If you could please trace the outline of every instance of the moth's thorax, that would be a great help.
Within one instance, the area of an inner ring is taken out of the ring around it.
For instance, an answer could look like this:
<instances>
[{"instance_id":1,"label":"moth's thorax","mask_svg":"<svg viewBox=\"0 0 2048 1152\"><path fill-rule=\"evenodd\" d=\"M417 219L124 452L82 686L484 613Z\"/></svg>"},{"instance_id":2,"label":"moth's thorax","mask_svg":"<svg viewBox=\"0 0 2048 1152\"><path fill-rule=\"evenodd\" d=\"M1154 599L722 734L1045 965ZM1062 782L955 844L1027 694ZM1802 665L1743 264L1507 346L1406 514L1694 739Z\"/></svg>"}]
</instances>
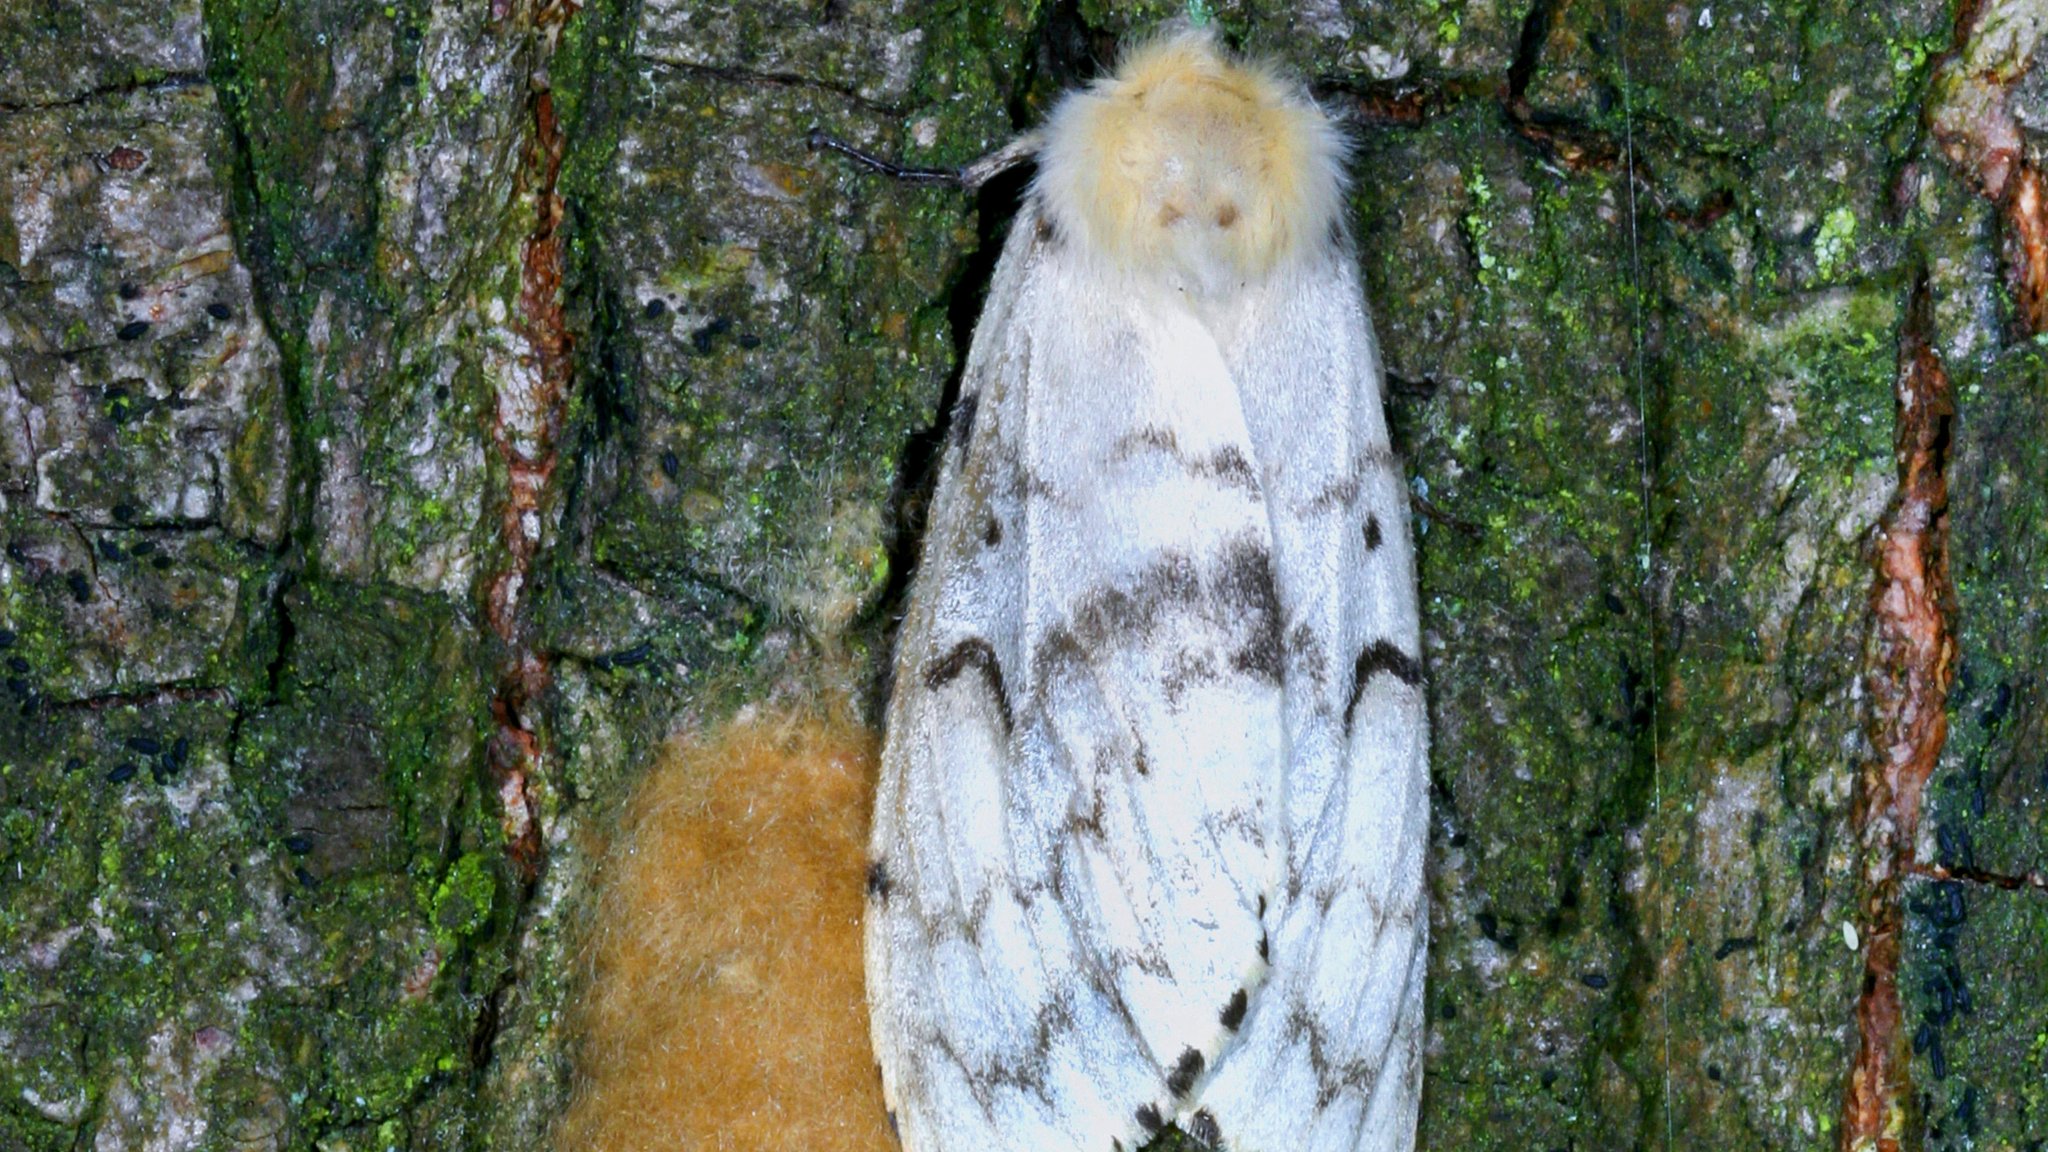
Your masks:
<instances>
[{"instance_id":1,"label":"moth's thorax","mask_svg":"<svg viewBox=\"0 0 2048 1152\"><path fill-rule=\"evenodd\" d=\"M1048 122L1036 190L1048 219L1063 235L1127 273L1171 282L1193 294L1213 297L1260 278L1313 247L1329 244L1342 205L1344 144L1341 136L1308 98L1259 67L1227 60L1204 33L1186 32L1145 46L1129 56L1115 75L1063 100Z\"/></svg>"},{"instance_id":2,"label":"moth's thorax","mask_svg":"<svg viewBox=\"0 0 2048 1152\"><path fill-rule=\"evenodd\" d=\"M1198 283L1176 273L1163 283L1151 286L1151 299L1156 307L1188 313L1203 328L1214 346L1213 353L1226 362L1231 351L1249 336L1254 336L1261 319L1261 298L1268 289L1270 278L1238 279L1225 283Z\"/></svg>"}]
</instances>

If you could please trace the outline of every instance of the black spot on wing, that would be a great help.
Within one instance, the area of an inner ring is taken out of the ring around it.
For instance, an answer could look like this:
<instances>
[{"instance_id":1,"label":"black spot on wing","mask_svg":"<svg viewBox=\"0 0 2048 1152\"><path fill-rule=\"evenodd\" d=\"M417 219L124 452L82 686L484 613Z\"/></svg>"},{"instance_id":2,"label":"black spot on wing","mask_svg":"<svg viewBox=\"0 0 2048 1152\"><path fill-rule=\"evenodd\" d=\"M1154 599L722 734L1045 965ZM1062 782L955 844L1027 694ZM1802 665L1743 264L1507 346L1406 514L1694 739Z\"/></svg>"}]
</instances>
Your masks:
<instances>
[{"instance_id":1,"label":"black spot on wing","mask_svg":"<svg viewBox=\"0 0 2048 1152\"><path fill-rule=\"evenodd\" d=\"M1220 1149L1224 1143L1218 1122L1206 1108L1195 1112L1188 1122L1186 1134L1190 1139L1207 1148Z\"/></svg>"},{"instance_id":2,"label":"black spot on wing","mask_svg":"<svg viewBox=\"0 0 2048 1152\"><path fill-rule=\"evenodd\" d=\"M1140 1126L1147 1134L1154 1134L1160 1131L1164 1126L1164 1121L1157 1107L1149 1103L1136 1108L1135 1119Z\"/></svg>"},{"instance_id":3,"label":"black spot on wing","mask_svg":"<svg viewBox=\"0 0 2048 1152\"><path fill-rule=\"evenodd\" d=\"M1013 728L1013 714L1000 666L992 646L983 638L971 637L958 643L944 655L927 666L923 677L926 688L935 691L970 670L979 672L996 702L1005 734Z\"/></svg>"},{"instance_id":4,"label":"black spot on wing","mask_svg":"<svg viewBox=\"0 0 2048 1152\"><path fill-rule=\"evenodd\" d=\"M991 514L985 521L982 537L984 545L991 548L999 545L1003 537L1001 522Z\"/></svg>"},{"instance_id":5,"label":"black spot on wing","mask_svg":"<svg viewBox=\"0 0 2048 1152\"><path fill-rule=\"evenodd\" d=\"M866 894L881 903L886 904L893 887L893 880L889 875L885 864L879 860L874 860L869 863L866 878Z\"/></svg>"},{"instance_id":6,"label":"black spot on wing","mask_svg":"<svg viewBox=\"0 0 2048 1152\"><path fill-rule=\"evenodd\" d=\"M1195 1082L1201 1075L1205 1067L1205 1060L1199 1050L1189 1046L1181 1055L1166 1080L1167 1089L1176 1097L1185 1097L1191 1090Z\"/></svg>"},{"instance_id":7,"label":"black spot on wing","mask_svg":"<svg viewBox=\"0 0 2048 1152\"><path fill-rule=\"evenodd\" d=\"M1422 668L1419 660L1406 654L1389 640L1377 639L1364 646L1354 666L1352 683L1344 713L1344 725L1347 736L1351 729L1357 704L1371 678L1380 673L1390 674L1410 686L1419 686L1422 681Z\"/></svg>"},{"instance_id":8,"label":"black spot on wing","mask_svg":"<svg viewBox=\"0 0 2048 1152\"><path fill-rule=\"evenodd\" d=\"M1369 551L1377 550L1383 542L1383 531L1377 515L1368 513L1363 529L1363 535L1365 546Z\"/></svg>"},{"instance_id":9,"label":"black spot on wing","mask_svg":"<svg viewBox=\"0 0 2048 1152\"><path fill-rule=\"evenodd\" d=\"M1219 1018L1222 1025L1228 1030L1236 1031L1242 1023L1248 1008L1248 992L1241 987L1232 996L1220 1014Z\"/></svg>"}]
</instances>

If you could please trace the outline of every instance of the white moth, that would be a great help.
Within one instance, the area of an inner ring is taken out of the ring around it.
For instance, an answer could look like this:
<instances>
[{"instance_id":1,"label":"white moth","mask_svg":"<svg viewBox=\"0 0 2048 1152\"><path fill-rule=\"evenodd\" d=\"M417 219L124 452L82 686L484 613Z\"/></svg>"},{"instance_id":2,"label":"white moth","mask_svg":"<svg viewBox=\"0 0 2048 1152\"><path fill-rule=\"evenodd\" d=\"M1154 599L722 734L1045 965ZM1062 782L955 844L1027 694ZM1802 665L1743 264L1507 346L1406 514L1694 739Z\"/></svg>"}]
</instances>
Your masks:
<instances>
[{"instance_id":1,"label":"white moth","mask_svg":"<svg viewBox=\"0 0 2048 1152\"><path fill-rule=\"evenodd\" d=\"M1035 143L1038 173L1006 243L972 346L899 649L873 833L865 943L874 1041L891 1112L909 1152L1106 1152L1137 1149L1171 1123L1198 1143L1239 1152L1411 1149L1421 1077L1427 743L1407 496L1383 417L1377 354L1344 218L1344 140L1304 94L1263 69L1225 59L1207 35L1185 30L1138 48L1112 77L1064 99Z\"/></svg>"}]
</instances>

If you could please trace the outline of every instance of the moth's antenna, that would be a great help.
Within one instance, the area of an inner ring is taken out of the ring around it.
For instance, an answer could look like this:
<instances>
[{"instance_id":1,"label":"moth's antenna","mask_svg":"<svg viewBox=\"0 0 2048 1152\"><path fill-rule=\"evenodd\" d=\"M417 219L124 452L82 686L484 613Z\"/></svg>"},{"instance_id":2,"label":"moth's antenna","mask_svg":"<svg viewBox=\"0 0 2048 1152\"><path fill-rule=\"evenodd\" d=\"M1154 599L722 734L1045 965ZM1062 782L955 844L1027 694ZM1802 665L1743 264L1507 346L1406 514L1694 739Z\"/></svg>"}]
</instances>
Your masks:
<instances>
[{"instance_id":1,"label":"moth's antenna","mask_svg":"<svg viewBox=\"0 0 2048 1152\"><path fill-rule=\"evenodd\" d=\"M907 166L892 162L827 134L818 128L813 128L808 135L807 145L813 151L832 151L849 158L858 164L882 175L905 182L959 186L963 184L961 170Z\"/></svg>"},{"instance_id":2,"label":"moth's antenna","mask_svg":"<svg viewBox=\"0 0 2048 1152\"><path fill-rule=\"evenodd\" d=\"M830 135L814 127L806 138L810 150L835 152L878 174L907 183L956 187L975 192L995 177L1035 155L1040 143L1037 133L1027 134L957 169L902 165L879 156Z\"/></svg>"}]
</instances>

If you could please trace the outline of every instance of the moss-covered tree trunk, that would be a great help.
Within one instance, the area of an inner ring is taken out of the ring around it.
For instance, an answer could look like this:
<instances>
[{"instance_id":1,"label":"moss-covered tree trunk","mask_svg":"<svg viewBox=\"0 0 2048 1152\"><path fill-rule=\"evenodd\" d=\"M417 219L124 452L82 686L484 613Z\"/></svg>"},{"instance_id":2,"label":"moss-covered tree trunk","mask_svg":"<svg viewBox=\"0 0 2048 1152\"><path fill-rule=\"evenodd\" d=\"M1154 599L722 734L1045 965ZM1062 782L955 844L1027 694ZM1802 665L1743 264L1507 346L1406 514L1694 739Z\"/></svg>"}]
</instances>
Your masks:
<instances>
[{"instance_id":1,"label":"moss-covered tree trunk","mask_svg":"<svg viewBox=\"0 0 2048 1152\"><path fill-rule=\"evenodd\" d=\"M1010 136L1174 3L1021 0L0 0L0 1149L538 1149L570 1075L560 1031L572 917L590 868L583 838L665 735L833 660L874 684L914 547L920 486L1016 181L981 197L881 182L804 148L812 126L920 163L962 162ZM1230 40L1295 67L1355 123L1355 222L1417 501L1435 747L1434 902L1425 1140L1434 1149L2039 1148L2048 1132L2048 365L2036 333L2048 322L2048 68L2034 61L2048 15L2028 0L1684 0L1244 0L1213 5Z\"/></svg>"}]
</instances>

